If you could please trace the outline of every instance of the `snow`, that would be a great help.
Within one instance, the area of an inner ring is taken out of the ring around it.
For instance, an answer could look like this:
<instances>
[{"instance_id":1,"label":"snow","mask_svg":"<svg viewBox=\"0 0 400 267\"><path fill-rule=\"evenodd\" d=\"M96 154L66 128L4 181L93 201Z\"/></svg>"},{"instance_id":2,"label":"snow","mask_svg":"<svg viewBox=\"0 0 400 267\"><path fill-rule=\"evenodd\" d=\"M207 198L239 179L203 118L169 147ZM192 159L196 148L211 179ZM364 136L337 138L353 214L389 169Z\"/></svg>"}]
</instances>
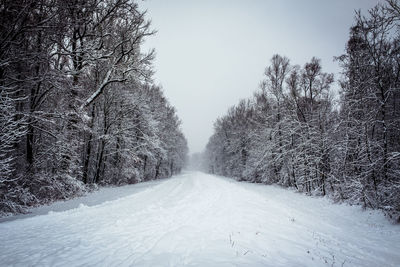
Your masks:
<instances>
[{"instance_id":1,"label":"snow","mask_svg":"<svg viewBox=\"0 0 400 267\"><path fill-rule=\"evenodd\" d=\"M161 183L164 180L155 180L153 181L143 182L139 184L120 186L122 187L102 187L98 190L84 196L75 198L67 201L63 201L55 202L51 204L38 207L32 209L26 214L22 214L14 216L0 218L0 222L11 221L19 219L31 217L39 215L44 215L53 212L57 212L77 208L82 204L87 206L91 206L98 205L107 201L111 201L134 193L139 192L149 187L154 186Z\"/></svg>"},{"instance_id":2,"label":"snow","mask_svg":"<svg viewBox=\"0 0 400 267\"><path fill-rule=\"evenodd\" d=\"M63 208L52 210L49 206L46 214L12 220L0 223L0 266L400 266L400 226L390 224L379 211L362 211L360 207L333 204L327 199L310 197L277 187L245 183L197 172L188 172L170 179L120 188L109 188L87 197L65 203Z\"/></svg>"}]
</instances>

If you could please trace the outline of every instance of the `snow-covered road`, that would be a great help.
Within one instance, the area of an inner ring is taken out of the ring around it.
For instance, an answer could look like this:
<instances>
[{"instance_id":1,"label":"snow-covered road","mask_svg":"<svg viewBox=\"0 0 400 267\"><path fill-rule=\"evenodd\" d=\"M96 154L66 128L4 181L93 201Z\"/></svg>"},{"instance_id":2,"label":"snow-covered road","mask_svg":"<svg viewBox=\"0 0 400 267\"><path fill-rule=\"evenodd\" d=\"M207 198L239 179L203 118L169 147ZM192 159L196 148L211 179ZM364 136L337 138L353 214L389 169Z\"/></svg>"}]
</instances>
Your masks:
<instances>
[{"instance_id":1,"label":"snow-covered road","mask_svg":"<svg viewBox=\"0 0 400 267\"><path fill-rule=\"evenodd\" d=\"M0 266L275 266L400 266L400 227L389 223L379 212L363 211L358 207L331 204L327 199L312 198L277 187L244 183L196 172L188 172L182 175L150 185L129 195L93 206L81 205L74 209L0 223Z\"/></svg>"}]
</instances>

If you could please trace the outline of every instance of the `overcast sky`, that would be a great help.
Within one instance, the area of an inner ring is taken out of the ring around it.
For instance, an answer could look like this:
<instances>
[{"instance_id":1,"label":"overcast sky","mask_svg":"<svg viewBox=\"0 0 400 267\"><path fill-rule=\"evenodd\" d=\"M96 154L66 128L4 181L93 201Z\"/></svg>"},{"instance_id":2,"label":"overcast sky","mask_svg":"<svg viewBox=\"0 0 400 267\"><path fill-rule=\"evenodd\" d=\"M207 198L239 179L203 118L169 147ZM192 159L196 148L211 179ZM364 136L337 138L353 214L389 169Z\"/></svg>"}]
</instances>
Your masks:
<instances>
[{"instance_id":1,"label":"overcast sky","mask_svg":"<svg viewBox=\"0 0 400 267\"><path fill-rule=\"evenodd\" d=\"M146 41L145 48L155 48L157 54L155 62L155 82L163 86L164 92L172 105L176 107L178 115L181 119L183 132L188 140L190 153L202 151L213 131L213 124L216 119L226 113L229 107L238 103L240 99L251 97L262 79L264 70L273 54L277 53L288 57L292 64L303 65L314 56L321 58L324 71L339 74L339 67L332 57L343 54L350 27L353 23L355 9L367 10L377 4L379 0L145 0L140 5L148 11L147 18L151 19L153 28L159 32Z\"/></svg>"}]
</instances>

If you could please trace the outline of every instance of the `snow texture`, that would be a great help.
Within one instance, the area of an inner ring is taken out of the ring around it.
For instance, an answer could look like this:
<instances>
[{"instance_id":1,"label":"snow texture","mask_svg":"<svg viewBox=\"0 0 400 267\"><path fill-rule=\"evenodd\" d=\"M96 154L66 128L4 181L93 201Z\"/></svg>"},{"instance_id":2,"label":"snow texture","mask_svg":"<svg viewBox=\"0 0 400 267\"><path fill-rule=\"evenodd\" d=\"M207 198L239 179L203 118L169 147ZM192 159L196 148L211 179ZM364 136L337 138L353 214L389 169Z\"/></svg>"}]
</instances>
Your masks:
<instances>
[{"instance_id":1,"label":"snow texture","mask_svg":"<svg viewBox=\"0 0 400 267\"><path fill-rule=\"evenodd\" d=\"M379 211L362 211L360 207L333 204L327 199L310 197L277 187L245 183L196 172L188 172L160 182L153 182L120 188L109 188L91 196L64 203L65 211L51 211L51 205L47 214L8 221L0 223L0 266L400 266L400 227L389 223Z\"/></svg>"}]
</instances>

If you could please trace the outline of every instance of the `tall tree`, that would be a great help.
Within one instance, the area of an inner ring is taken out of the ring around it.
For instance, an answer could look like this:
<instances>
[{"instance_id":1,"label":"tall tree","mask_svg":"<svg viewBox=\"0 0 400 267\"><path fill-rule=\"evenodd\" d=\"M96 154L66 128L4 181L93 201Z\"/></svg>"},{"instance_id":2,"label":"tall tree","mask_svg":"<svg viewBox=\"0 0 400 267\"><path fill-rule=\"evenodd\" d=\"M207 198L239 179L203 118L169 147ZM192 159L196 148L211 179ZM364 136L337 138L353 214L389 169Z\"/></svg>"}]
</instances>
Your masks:
<instances>
[{"instance_id":1,"label":"tall tree","mask_svg":"<svg viewBox=\"0 0 400 267\"><path fill-rule=\"evenodd\" d=\"M399 122L400 114L398 108L400 101L399 88L399 37L398 32L393 30L399 27L398 20L398 13L399 7L397 1L388 1L388 5L379 5L369 11L368 16L364 16L358 11L356 18L356 25L352 27L346 53L341 59L345 71L345 79L342 85L342 130L346 141L342 144L344 164L339 175L343 180L342 185L344 197L350 197L362 203L366 206L385 209L394 214L399 212L399 163L398 152L400 148L399 143ZM348 193L353 190L355 194Z\"/></svg>"}]
</instances>

